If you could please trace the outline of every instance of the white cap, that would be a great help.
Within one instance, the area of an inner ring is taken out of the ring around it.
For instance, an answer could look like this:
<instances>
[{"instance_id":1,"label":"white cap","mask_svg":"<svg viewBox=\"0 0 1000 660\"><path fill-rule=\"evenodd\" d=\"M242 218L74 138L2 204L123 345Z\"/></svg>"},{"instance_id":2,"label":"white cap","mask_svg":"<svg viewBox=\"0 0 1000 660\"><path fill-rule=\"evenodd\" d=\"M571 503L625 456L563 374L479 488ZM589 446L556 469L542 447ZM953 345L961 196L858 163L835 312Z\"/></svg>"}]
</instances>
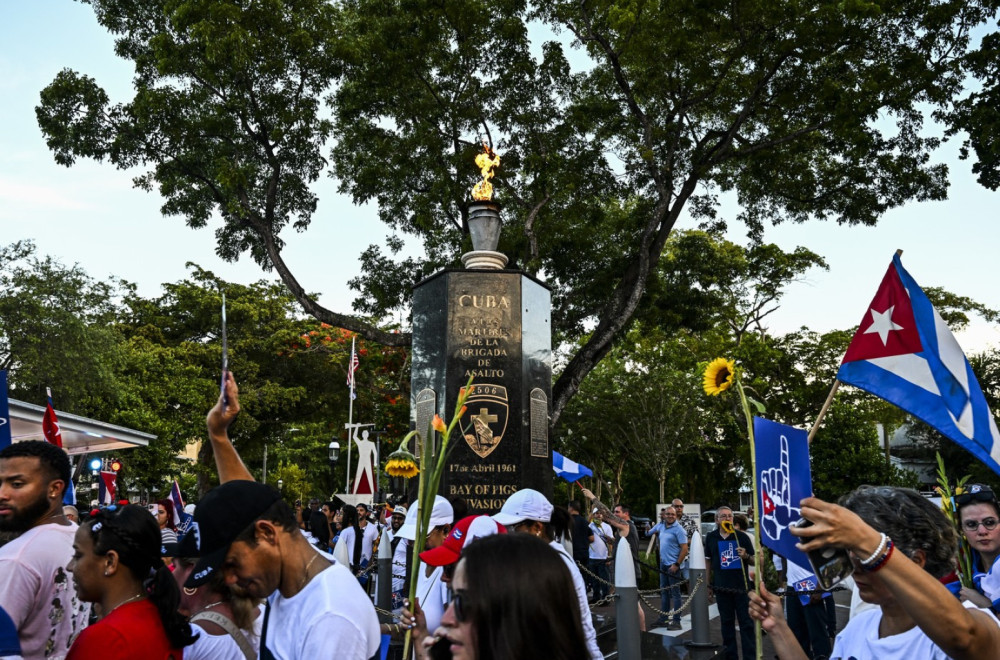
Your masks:
<instances>
[{"instance_id":1,"label":"white cap","mask_svg":"<svg viewBox=\"0 0 1000 660\"><path fill-rule=\"evenodd\" d=\"M538 491L531 489L522 489L510 496L502 507L501 511L493 516L494 520L500 524L507 526L516 524L526 520L550 522L553 509L553 505Z\"/></svg>"},{"instance_id":2,"label":"white cap","mask_svg":"<svg viewBox=\"0 0 1000 660\"><path fill-rule=\"evenodd\" d=\"M429 524L431 529L441 525L451 525L454 521L454 513L452 505L442 495L437 495L432 510ZM419 511L419 502L415 502L407 512L404 523L395 536L397 538L415 540L417 523Z\"/></svg>"},{"instance_id":3,"label":"white cap","mask_svg":"<svg viewBox=\"0 0 1000 660\"><path fill-rule=\"evenodd\" d=\"M392 511L391 516L401 515L402 516L406 516L407 512L407 508L402 505L396 505Z\"/></svg>"}]
</instances>

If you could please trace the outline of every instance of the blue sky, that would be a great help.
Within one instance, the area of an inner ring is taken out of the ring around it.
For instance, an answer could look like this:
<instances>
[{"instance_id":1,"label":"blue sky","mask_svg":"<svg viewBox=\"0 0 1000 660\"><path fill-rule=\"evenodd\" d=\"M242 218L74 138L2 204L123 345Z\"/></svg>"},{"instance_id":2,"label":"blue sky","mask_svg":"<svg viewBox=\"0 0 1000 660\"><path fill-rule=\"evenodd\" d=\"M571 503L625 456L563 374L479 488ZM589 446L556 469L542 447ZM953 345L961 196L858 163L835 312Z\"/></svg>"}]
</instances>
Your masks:
<instances>
[{"instance_id":1,"label":"blue sky","mask_svg":"<svg viewBox=\"0 0 1000 660\"><path fill-rule=\"evenodd\" d=\"M160 216L158 195L131 188L131 175L93 161L80 161L70 169L55 165L33 118L39 92L65 66L95 77L115 102L130 98L131 67L113 55L113 40L97 23L90 6L69 0L5 1L0 10L0 196L0 243L32 238L43 254L51 254L66 263L78 263L97 279L115 275L138 284L141 295L158 295L160 283L184 279L188 260L231 280L248 282L267 277L250 259L229 265L214 255L214 226L199 230L188 229L181 218ZM769 228L765 237L787 249L801 244L826 257L830 271L814 271L790 287L780 310L770 317L769 328L775 332L786 332L804 325L819 331L857 326L896 249L904 249L903 264L922 286L940 286L1000 309L1000 291L990 274L994 261L985 253L1000 246L1000 223L996 222L997 195L978 186L970 172L970 163L957 160L958 143L953 141L935 155L935 160L949 163L952 183L949 201L913 203L889 212L875 228L843 227L826 221ZM382 243L389 230L377 221L373 206L357 207L335 192L335 183L325 176L316 186L321 202L310 229L302 234L286 233L286 260L305 288L319 293L322 304L347 313L353 294L345 284L358 273L357 255L370 243ZM958 340L969 352L1000 343L1000 331L977 320ZM731 222L733 240L742 241L742 228Z\"/></svg>"}]
</instances>

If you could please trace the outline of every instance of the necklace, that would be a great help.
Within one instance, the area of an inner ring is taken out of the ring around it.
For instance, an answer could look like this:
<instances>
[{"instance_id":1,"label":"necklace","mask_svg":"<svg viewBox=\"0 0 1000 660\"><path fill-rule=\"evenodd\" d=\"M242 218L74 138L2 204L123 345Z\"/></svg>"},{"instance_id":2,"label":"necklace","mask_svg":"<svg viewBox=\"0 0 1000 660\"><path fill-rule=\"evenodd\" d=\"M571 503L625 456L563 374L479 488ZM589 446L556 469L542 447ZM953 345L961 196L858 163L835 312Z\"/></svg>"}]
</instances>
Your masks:
<instances>
[{"instance_id":1,"label":"necklace","mask_svg":"<svg viewBox=\"0 0 1000 660\"><path fill-rule=\"evenodd\" d=\"M137 594L120 602L110 609L104 616L105 618L109 615L114 611L120 607L130 602L132 602L144 597L145 594L141 593L137 593Z\"/></svg>"},{"instance_id":2,"label":"necklace","mask_svg":"<svg viewBox=\"0 0 1000 660\"><path fill-rule=\"evenodd\" d=\"M199 610L195 614L201 613L218 605L223 604L226 600L222 600L206 605Z\"/></svg>"},{"instance_id":3,"label":"necklace","mask_svg":"<svg viewBox=\"0 0 1000 660\"><path fill-rule=\"evenodd\" d=\"M305 584L309 576L309 571L314 561L319 558L320 554L314 552L312 557L306 565L303 575L298 586L297 591L301 591Z\"/></svg>"}]
</instances>

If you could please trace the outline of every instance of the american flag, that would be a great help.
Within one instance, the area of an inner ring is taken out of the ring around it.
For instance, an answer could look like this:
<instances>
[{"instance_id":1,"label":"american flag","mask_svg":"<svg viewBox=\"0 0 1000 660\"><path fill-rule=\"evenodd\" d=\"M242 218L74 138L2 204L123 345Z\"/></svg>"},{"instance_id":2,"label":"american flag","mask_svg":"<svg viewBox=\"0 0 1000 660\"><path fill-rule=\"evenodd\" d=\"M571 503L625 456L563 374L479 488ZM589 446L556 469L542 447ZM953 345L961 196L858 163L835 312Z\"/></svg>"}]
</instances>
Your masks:
<instances>
[{"instance_id":1,"label":"american flag","mask_svg":"<svg viewBox=\"0 0 1000 660\"><path fill-rule=\"evenodd\" d=\"M354 390L355 386L355 373L359 366L359 358L355 351L354 341L352 339L352 347L351 360L348 368L347 379L347 385L350 387L352 400L356 398L356 395Z\"/></svg>"}]
</instances>

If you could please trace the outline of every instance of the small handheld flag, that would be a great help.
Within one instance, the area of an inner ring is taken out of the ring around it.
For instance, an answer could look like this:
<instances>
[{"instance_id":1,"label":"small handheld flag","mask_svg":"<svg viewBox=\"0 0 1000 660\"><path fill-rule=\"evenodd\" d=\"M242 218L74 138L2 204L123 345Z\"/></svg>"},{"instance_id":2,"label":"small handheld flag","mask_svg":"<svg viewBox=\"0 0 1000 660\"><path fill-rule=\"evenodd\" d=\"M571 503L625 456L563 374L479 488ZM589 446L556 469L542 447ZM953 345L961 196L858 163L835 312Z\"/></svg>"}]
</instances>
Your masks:
<instances>
[{"instance_id":1,"label":"small handheld flag","mask_svg":"<svg viewBox=\"0 0 1000 660\"><path fill-rule=\"evenodd\" d=\"M170 498L173 503L173 521L175 526L180 534L184 533L188 530L194 517L184 511L185 504L177 480L174 480L170 493Z\"/></svg>"},{"instance_id":2,"label":"small handheld flag","mask_svg":"<svg viewBox=\"0 0 1000 660\"><path fill-rule=\"evenodd\" d=\"M900 256L896 254L847 351L837 375L838 380L867 391L895 405L926 423L967 450L996 473L1000 475L1000 433L976 378L962 350L947 326L918 285L902 266Z\"/></svg>"},{"instance_id":3,"label":"small handheld flag","mask_svg":"<svg viewBox=\"0 0 1000 660\"><path fill-rule=\"evenodd\" d=\"M43 435L48 442L61 448L63 447L62 439L58 421L53 405L52 397L50 388L46 388L47 396L47 405L42 422Z\"/></svg>"},{"instance_id":4,"label":"small handheld flag","mask_svg":"<svg viewBox=\"0 0 1000 660\"><path fill-rule=\"evenodd\" d=\"M557 452L553 451L553 469L557 475L568 482L573 483L579 479L586 476L593 476L592 470L565 457Z\"/></svg>"},{"instance_id":5,"label":"small handheld flag","mask_svg":"<svg viewBox=\"0 0 1000 660\"><path fill-rule=\"evenodd\" d=\"M224 406L228 406L228 398L225 392L226 376L228 372L228 353L227 330L226 305L225 295L223 291L222 296L221 319L222 360L222 366L220 388L220 393L223 398L223 402Z\"/></svg>"},{"instance_id":6,"label":"small handheld flag","mask_svg":"<svg viewBox=\"0 0 1000 660\"><path fill-rule=\"evenodd\" d=\"M7 384L7 374L6 370L0 370L0 449L10 445L12 441L12 437L10 427L10 419Z\"/></svg>"}]
</instances>

